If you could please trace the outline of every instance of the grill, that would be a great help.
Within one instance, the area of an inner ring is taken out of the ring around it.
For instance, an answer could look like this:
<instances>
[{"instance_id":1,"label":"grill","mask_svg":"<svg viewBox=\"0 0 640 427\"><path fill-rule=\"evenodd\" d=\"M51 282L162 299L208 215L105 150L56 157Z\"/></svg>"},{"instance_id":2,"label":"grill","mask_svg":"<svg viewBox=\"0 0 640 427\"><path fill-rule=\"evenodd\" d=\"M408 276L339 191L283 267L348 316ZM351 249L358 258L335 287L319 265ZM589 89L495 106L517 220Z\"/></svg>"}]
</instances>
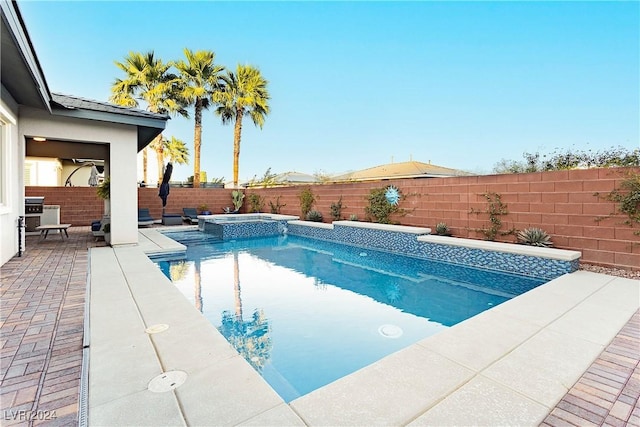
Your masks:
<instances>
[{"instance_id":1,"label":"grill","mask_svg":"<svg viewBox=\"0 0 640 427\"><path fill-rule=\"evenodd\" d=\"M36 227L41 226L41 219L43 212L44 201L44 197L39 196L37 197L25 197L25 232L37 232Z\"/></svg>"},{"instance_id":2,"label":"grill","mask_svg":"<svg viewBox=\"0 0 640 427\"><path fill-rule=\"evenodd\" d=\"M44 201L44 197L25 197L25 214L42 214L43 212Z\"/></svg>"}]
</instances>

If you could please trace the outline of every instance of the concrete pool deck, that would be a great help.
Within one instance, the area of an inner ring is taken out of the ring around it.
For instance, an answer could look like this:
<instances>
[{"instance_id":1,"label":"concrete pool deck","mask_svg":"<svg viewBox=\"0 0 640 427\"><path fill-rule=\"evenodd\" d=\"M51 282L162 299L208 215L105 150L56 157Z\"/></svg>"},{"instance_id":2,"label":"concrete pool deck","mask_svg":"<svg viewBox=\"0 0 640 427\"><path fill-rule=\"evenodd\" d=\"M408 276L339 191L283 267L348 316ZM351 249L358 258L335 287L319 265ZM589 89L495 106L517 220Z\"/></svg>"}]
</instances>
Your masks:
<instances>
[{"instance_id":1,"label":"concrete pool deck","mask_svg":"<svg viewBox=\"0 0 640 427\"><path fill-rule=\"evenodd\" d=\"M335 382L286 404L195 308L179 292L138 247L92 248L90 259L91 281L89 425L211 425L417 425L504 424L539 425L640 307L640 285L637 281L581 271L563 276L442 332L419 342ZM185 383L167 393L152 393L146 387L154 377L169 371L181 371L187 374ZM148 335L144 330L155 325L168 325L168 330Z\"/></svg>"},{"instance_id":2,"label":"concrete pool deck","mask_svg":"<svg viewBox=\"0 0 640 427\"><path fill-rule=\"evenodd\" d=\"M345 425L383 424L387 425L480 424L566 425L562 420L578 420L581 426L611 418L610 424L640 425L640 372L638 368L640 335L638 331L640 290L638 281L585 272L569 274L412 346L286 405L203 317L185 300L143 253L142 246L162 247L149 231L138 247L91 249L91 313L89 425ZM17 410L57 410L59 419L48 421L53 425L70 425L77 399L81 346L77 343L78 328L68 322L81 323L81 304L76 296L87 266L82 260L87 248L54 241L33 246L23 259L17 258L2 266L2 406L5 424L30 425L10 416ZM188 374L185 384L164 394L147 391L149 381L163 371L180 370ZM44 282L51 293L66 296L58 309L48 300L33 300L31 289L39 289ZM29 354L42 335L44 371ZM168 324L170 329L151 335L144 332L147 327L159 324ZM584 373L585 382L574 394L565 394ZM90 232L70 229L72 242ZM63 376L75 396L54 382ZM41 309L58 315L41 319ZM66 317L68 301L74 318ZM614 383L625 389L616 395Z\"/></svg>"}]
</instances>

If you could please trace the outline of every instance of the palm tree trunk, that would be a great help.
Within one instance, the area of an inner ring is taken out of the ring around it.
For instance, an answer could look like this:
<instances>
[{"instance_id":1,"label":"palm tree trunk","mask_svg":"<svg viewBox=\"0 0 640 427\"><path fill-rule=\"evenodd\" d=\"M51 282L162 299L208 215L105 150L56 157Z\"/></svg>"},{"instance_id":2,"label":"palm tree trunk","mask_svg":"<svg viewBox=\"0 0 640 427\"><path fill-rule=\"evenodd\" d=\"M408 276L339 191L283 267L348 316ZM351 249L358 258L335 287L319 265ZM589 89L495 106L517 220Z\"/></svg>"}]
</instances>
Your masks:
<instances>
[{"instance_id":1,"label":"palm tree trunk","mask_svg":"<svg viewBox=\"0 0 640 427\"><path fill-rule=\"evenodd\" d=\"M143 150L143 180L145 184L148 184L147 174L148 154L147 148L146 146Z\"/></svg>"},{"instance_id":2,"label":"palm tree trunk","mask_svg":"<svg viewBox=\"0 0 640 427\"><path fill-rule=\"evenodd\" d=\"M242 119L243 117L241 108L236 111L236 117L234 131L234 141L233 164L233 181L234 187L238 188L239 157L240 153L241 132L242 128Z\"/></svg>"},{"instance_id":3,"label":"palm tree trunk","mask_svg":"<svg viewBox=\"0 0 640 427\"><path fill-rule=\"evenodd\" d=\"M240 283L239 270L239 262L238 253L234 251L233 255L234 265L234 291L235 309L235 313L236 319L242 321L243 315L241 293L241 287Z\"/></svg>"},{"instance_id":4,"label":"palm tree trunk","mask_svg":"<svg viewBox=\"0 0 640 427\"><path fill-rule=\"evenodd\" d=\"M201 291L201 265L200 260L195 260L195 272L194 276L195 284L195 306L198 311L202 313L203 311L203 301Z\"/></svg>"},{"instance_id":5,"label":"palm tree trunk","mask_svg":"<svg viewBox=\"0 0 640 427\"><path fill-rule=\"evenodd\" d=\"M194 169L193 188L200 188L200 159L201 145L202 123L202 100L198 98L195 104L195 119L194 142Z\"/></svg>"},{"instance_id":6,"label":"palm tree trunk","mask_svg":"<svg viewBox=\"0 0 640 427\"><path fill-rule=\"evenodd\" d=\"M157 159L158 172L158 187L159 187L163 177L164 162L163 149L162 138L162 134L159 134L153 141L151 145L155 147L155 151Z\"/></svg>"}]
</instances>

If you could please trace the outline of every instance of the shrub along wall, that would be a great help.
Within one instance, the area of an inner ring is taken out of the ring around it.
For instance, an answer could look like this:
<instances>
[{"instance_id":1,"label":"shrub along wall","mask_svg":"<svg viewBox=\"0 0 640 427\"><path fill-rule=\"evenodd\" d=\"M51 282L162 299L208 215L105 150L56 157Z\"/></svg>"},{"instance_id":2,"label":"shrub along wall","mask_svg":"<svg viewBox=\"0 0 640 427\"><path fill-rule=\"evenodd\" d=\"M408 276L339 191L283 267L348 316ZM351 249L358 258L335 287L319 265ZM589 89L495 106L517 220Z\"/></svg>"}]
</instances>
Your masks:
<instances>
[{"instance_id":1,"label":"shrub along wall","mask_svg":"<svg viewBox=\"0 0 640 427\"><path fill-rule=\"evenodd\" d=\"M597 220L614 212L616 204L600 197L621 185L627 169L590 169L533 173L445 178L409 179L309 186L317 199L313 208L323 213L325 222L331 222L330 206L342 197L342 217L347 220L353 213L361 220L366 220L365 208L368 204L367 197L371 189L393 185L399 188L404 196L399 206L405 211L392 217L395 222L405 225L435 227L438 222L447 222L454 236L483 239L485 235L475 230L490 227L485 193L499 193L508 213L500 217L503 223L501 231L538 227L550 234L555 247L582 251L582 261L601 265L640 269L640 236L633 234L639 229L623 224L626 217L619 215ZM87 225L102 215L103 203L95 194L95 189L84 187L26 187L26 195L45 195L45 204L61 204L61 221L78 225ZM213 213L221 213L224 206L231 206L231 190L215 188L171 188L166 211L180 213L183 207L196 207L203 203L207 204ZM305 186L292 186L261 189L248 189L242 212L247 212L249 195L253 193L260 195L264 201L262 212L270 212L270 201L275 205L278 196L282 214L301 215L298 195ZM157 188L140 188L138 192L138 206L149 208L152 216L160 218L162 208ZM498 236L497 241L514 242L514 235Z\"/></svg>"}]
</instances>

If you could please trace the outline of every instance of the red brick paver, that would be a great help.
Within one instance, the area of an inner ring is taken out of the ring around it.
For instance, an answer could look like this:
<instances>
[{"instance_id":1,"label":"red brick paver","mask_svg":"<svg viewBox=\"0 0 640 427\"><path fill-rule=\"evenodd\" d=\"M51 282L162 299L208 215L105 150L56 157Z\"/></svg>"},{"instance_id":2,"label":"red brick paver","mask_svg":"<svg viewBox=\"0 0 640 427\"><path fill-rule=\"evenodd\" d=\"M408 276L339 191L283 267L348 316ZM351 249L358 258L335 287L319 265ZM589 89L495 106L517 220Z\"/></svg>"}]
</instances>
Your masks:
<instances>
[{"instance_id":1,"label":"red brick paver","mask_svg":"<svg viewBox=\"0 0 640 427\"><path fill-rule=\"evenodd\" d=\"M81 372L84 307L86 285L88 248L105 243L95 243L88 227L71 227L68 239L53 235L40 242L38 236L27 236L26 250L21 257L15 257L1 267L0 305L0 387L1 425L78 425L78 402Z\"/></svg>"},{"instance_id":2,"label":"red brick paver","mask_svg":"<svg viewBox=\"0 0 640 427\"><path fill-rule=\"evenodd\" d=\"M541 425L558 427L563 426L640 426L640 311L637 311L604 351L558 404Z\"/></svg>"}]
</instances>

